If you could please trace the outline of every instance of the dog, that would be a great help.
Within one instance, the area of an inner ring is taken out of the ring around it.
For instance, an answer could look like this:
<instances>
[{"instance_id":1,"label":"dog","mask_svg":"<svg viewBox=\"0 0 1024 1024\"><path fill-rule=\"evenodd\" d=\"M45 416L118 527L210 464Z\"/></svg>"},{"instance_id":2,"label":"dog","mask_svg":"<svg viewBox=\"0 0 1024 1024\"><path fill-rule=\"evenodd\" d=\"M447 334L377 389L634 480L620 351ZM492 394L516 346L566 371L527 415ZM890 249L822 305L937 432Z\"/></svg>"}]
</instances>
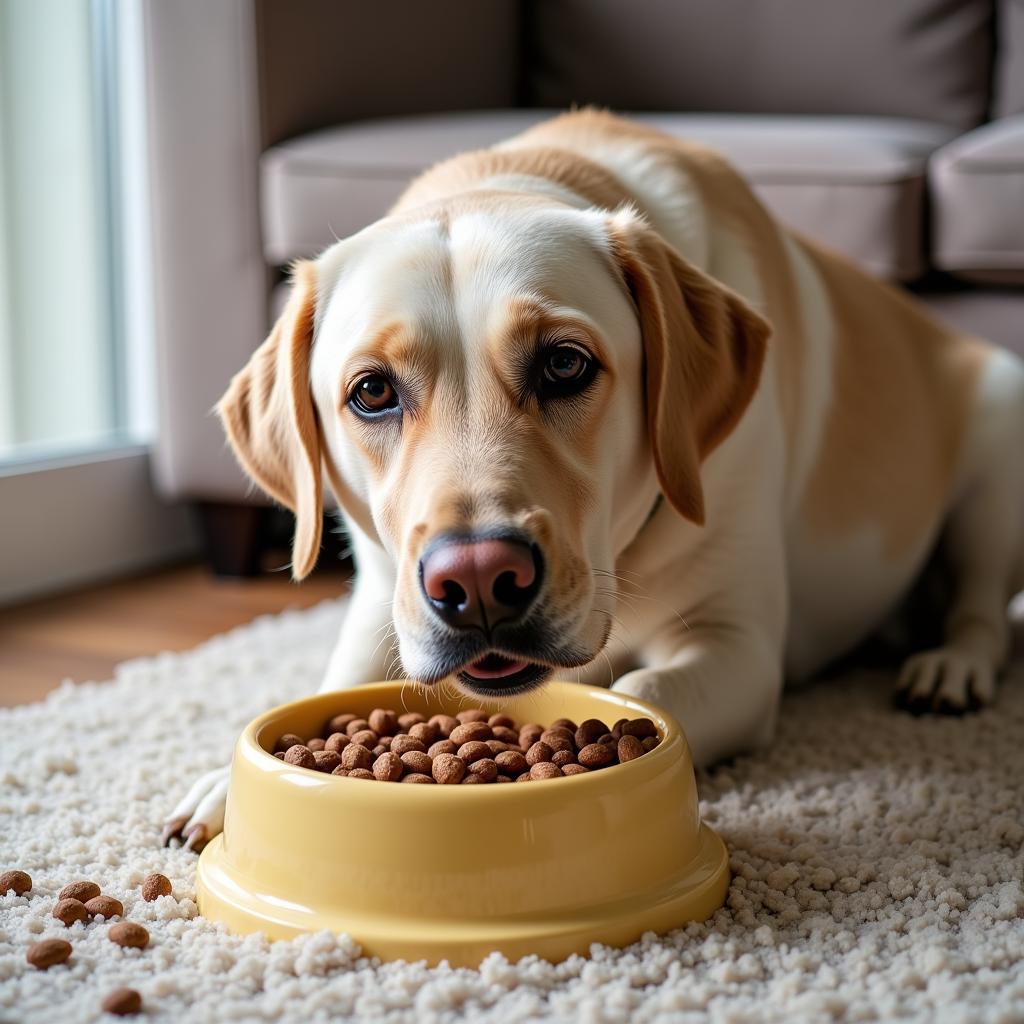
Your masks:
<instances>
[{"instance_id":1,"label":"dog","mask_svg":"<svg viewBox=\"0 0 1024 1024\"><path fill-rule=\"evenodd\" d=\"M300 580L314 567L320 544L323 482L334 491L358 568L346 616L320 691L340 690L386 677L392 635L406 676L428 685L449 681L484 700L523 691L558 673L656 702L683 723L696 764L706 765L771 741L784 683L804 682L871 633L906 594L939 543L956 581L939 645L908 657L897 679L897 697L913 711L959 712L991 702L1009 644L1008 603L1024 580L1024 363L1006 351L938 325L909 297L777 223L734 169L715 152L599 110L587 109L557 117L492 148L442 161L414 181L385 218L294 268L291 298L268 338L232 382L217 409L240 464L266 493L296 513L292 574ZM169 816L165 833L198 848L222 828L228 769L202 777Z\"/></svg>"}]
</instances>

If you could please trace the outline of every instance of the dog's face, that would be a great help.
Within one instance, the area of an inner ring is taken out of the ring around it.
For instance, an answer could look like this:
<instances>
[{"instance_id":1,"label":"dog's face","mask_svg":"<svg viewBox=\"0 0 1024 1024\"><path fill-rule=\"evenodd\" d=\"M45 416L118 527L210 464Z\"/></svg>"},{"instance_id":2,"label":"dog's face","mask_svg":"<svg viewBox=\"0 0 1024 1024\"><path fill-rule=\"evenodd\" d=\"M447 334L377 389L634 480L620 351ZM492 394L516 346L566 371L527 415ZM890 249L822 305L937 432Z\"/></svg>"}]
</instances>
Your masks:
<instances>
[{"instance_id":1,"label":"dog's face","mask_svg":"<svg viewBox=\"0 0 1024 1024\"><path fill-rule=\"evenodd\" d=\"M349 517L388 550L396 567L392 614L407 675L427 683L455 677L463 688L484 695L529 689L558 668L583 665L599 655L611 628L616 557L638 533L662 492L685 517L702 521L699 461L730 431L757 384L767 327L742 302L687 265L631 213L609 215L506 193L479 193L384 220L297 269L292 298L274 332L226 395L219 409L241 461L266 490L297 511L295 570L301 576L312 567L319 539L321 466Z\"/></svg>"}]
</instances>

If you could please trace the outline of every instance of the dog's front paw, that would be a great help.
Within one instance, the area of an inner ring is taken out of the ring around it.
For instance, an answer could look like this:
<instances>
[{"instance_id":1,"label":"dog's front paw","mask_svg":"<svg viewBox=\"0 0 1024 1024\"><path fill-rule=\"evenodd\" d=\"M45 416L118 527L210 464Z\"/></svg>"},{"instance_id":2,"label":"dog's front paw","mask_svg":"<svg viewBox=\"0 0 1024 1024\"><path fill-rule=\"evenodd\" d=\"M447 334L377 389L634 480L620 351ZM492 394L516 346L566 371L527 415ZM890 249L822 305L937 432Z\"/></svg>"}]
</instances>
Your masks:
<instances>
[{"instance_id":1,"label":"dog's front paw","mask_svg":"<svg viewBox=\"0 0 1024 1024\"><path fill-rule=\"evenodd\" d=\"M163 844L167 845L175 838L182 840L186 849L199 851L223 828L225 807L230 767L224 767L202 775L165 820L162 836Z\"/></svg>"},{"instance_id":2,"label":"dog's front paw","mask_svg":"<svg viewBox=\"0 0 1024 1024\"><path fill-rule=\"evenodd\" d=\"M995 669L988 659L954 647L943 647L913 655L904 662L897 683L894 699L896 705L915 714L933 713L948 714L960 714L975 710L992 702L995 694Z\"/></svg>"}]
</instances>

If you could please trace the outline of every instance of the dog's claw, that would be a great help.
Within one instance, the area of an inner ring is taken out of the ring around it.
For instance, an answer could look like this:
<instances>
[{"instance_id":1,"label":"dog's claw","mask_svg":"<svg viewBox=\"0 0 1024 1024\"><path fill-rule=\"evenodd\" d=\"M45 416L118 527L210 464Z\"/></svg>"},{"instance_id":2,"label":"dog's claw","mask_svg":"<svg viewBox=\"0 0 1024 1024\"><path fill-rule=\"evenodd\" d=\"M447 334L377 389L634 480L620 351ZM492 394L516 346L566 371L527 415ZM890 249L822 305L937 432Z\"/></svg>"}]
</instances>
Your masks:
<instances>
[{"instance_id":1,"label":"dog's claw","mask_svg":"<svg viewBox=\"0 0 1024 1024\"><path fill-rule=\"evenodd\" d=\"M184 843L184 848L198 853L204 848L208 841L205 826L201 824L196 824L183 833Z\"/></svg>"},{"instance_id":2,"label":"dog's claw","mask_svg":"<svg viewBox=\"0 0 1024 1024\"><path fill-rule=\"evenodd\" d=\"M188 816L182 816L171 819L166 823L161 835L161 842L164 847L169 846L172 839L177 838L181 838L181 831L188 820Z\"/></svg>"}]
</instances>

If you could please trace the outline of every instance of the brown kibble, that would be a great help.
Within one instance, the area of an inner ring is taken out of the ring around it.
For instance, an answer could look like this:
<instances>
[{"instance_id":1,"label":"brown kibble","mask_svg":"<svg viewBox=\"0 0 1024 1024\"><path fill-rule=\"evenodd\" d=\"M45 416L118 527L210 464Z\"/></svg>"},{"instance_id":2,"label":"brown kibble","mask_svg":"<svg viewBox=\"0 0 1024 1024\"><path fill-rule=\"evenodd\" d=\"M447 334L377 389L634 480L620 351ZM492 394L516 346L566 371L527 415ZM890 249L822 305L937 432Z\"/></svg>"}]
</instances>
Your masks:
<instances>
[{"instance_id":1,"label":"brown kibble","mask_svg":"<svg viewBox=\"0 0 1024 1024\"><path fill-rule=\"evenodd\" d=\"M348 771L347 777L355 779L366 780L374 780L375 778L371 770L360 768L355 768Z\"/></svg>"},{"instance_id":2,"label":"brown kibble","mask_svg":"<svg viewBox=\"0 0 1024 1024\"><path fill-rule=\"evenodd\" d=\"M562 767L563 775L568 776L588 773L589 769L584 766L577 763L569 764Z\"/></svg>"},{"instance_id":3,"label":"brown kibble","mask_svg":"<svg viewBox=\"0 0 1024 1024\"><path fill-rule=\"evenodd\" d=\"M410 712L401 715L397 719L398 731L408 733L412 726L427 721L426 717L422 714L417 712Z\"/></svg>"},{"instance_id":4,"label":"brown kibble","mask_svg":"<svg viewBox=\"0 0 1024 1024\"><path fill-rule=\"evenodd\" d=\"M492 754L491 750L485 742L475 741L469 741L458 747L457 756L469 765L476 761L483 759L490 759Z\"/></svg>"},{"instance_id":5,"label":"brown kibble","mask_svg":"<svg viewBox=\"0 0 1024 1024\"><path fill-rule=\"evenodd\" d=\"M408 731L408 735L419 740L428 747L440 738L440 732L436 724L432 724L429 722L420 722L412 725Z\"/></svg>"},{"instance_id":6,"label":"brown kibble","mask_svg":"<svg viewBox=\"0 0 1024 1024\"><path fill-rule=\"evenodd\" d=\"M394 738L393 735L380 736L378 745L383 747L387 750L391 750L391 745Z\"/></svg>"},{"instance_id":7,"label":"brown kibble","mask_svg":"<svg viewBox=\"0 0 1024 1024\"><path fill-rule=\"evenodd\" d=\"M457 784L461 782L466 770L465 762L456 755L442 754L433 759L432 770L432 776L438 784Z\"/></svg>"},{"instance_id":8,"label":"brown kibble","mask_svg":"<svg viewBox=\"0 0 1024 1024\"><path fill-rule=\"evenodd\" d=\"M571 734L574 734L577 728L576 724L572 719L564 718L558 718L549 725L549 729L563 729L567 731Z\"/></svg>"},{"instance_id":9,"label":"brown kibble","mask_svg":"<svg viewBox=\"0 0 1024 1024\"><path fill-rule=\"evenodd\" d=\"M357 718L356 714L349 713L335 716L328 721L324 730L326 734L330 735L336 733L341 733L345 734L348 724Z\"/></svg>"},{"instance_id":10,"label":"brown kibble","mask_svg":"<svg viewBox=\"0 0 1024 1024\"><path fill-rule=\"evenodd\" d=\"M330 773L342 764L341 757L336 751L326 750L314 751L313 754L316 770L325 773Z\"/></svg>"},{"instance_id":11,"label":"brown kibble","mask_svg":"<svg viewBox=\"0 0 1024 1024\"><path fill-rule=\"evenodd\" d=\"M63 887L58 894L58 900L69 899L74 899L83 903L96 896L100 895L101 890L99 885L91 881L75 881Z\"/></svg>"},{"instance_id":12,"label":"brown kibble","mask_svg":"<svg viewBox=\"0 0 1024 1024\"><path fill-rule=\"evenodd\" d=\"M387 748L381 744L376 745L371 752L375 760L383 753L388 752L389 748Z\"/></svg>"},{"instance_id":13,"label":"brown kibble","mask_svg":"<svg viewBox=\"0 0 1024 1024\"><path fill-rule=\"evenodd\" d=\"M312 737L306 741L307 748L314 752L314 753L325 750L326 743L325 739L318 737Z\"/></svg>"},{"instance_id":14,"label":"brown kibble","mask_svg":"<svg viewBox=\"0 0 1024 1024\"><path fill-rule=\"evenodd\" d=\"M101 915L108 921L116 916L124 916L123 904L117 898L102 894L87 901L84 905L90 917Z\"/></svg>"},{"instance_id":15,"label":"brown kibble","mask_svg":"<svg viewBox=\"0 0 1024 1024\"><path fill-rule=\"evenodd\" d=\"M597 741L598 742L604 744L609 744L613 746L617 745L617 737L613 734L609 732L601 736Z\"/></svg>"},{"instance_id":16,"label":"brown kibble","mask_svg":"<svg viewBox=\"0 0 1024 1024\"><path fill-rule=\"evenodd\" d=\"M357 733L369 729L369 724L367 720L357 718L350 721L345 728L345 733L351 738Z\"/></svg>"},{"instance_id":17,"label":"brown kibble","mask_svg":"<svg viewBox=\"0 0 1024 1024\"><path fill-rule=\"evenodd\" d=\"M494 739L485 741L493 757L500 753L512 749L518 750L518 743L514 746Z\"/></svg>"},{"instance_id":18,"label":"brown kibble","mask_svg":"<svg viewBox=\"0 0 1024 1024\"><path fill-rule=\"evenodd\" d=\"M489 726L484 722L477 721L460 724L450 733L450 739L460 746L469 742L482 742L494 737Z\"/></svg>"},{"instance_id":19,"label":"brown kibble","mask_svg":"<svg viewBox=\"0 0 1024 1024\"><path fill-rule=\"evenodd\" d=\"M17 896L21 896L32 890L32 879L26 872L16 869L5 871L0 875L0 896L12 892Z\"/></svg>"},{"instance_id":20,"label":"brown kibble","mask_svg":"<svg viewBox=\"0 0 1024 1024\"><path fill-rule=\"evenodd\" d=\"M441 754L457 754L458 749L458 745L447 739L443 739L432 744L427 752L431 758L435 758Z\"/></svg>"},{"instance_id":21,"label":"brown kibble","mask_svg":"<svg viewBox=\"0 0 1024 1024\"><path fill-rule=\"evenodd\" d=\"M510 783L515 781L511 776L507 775L500 774L495 778L495 783Z\"/></svg>"},{"instance_id":22,"label":"brown kibble","mask_svg":"<svg viewBox=\"0 0 1024 1024\"><path fill-rule=\"evenodd\" d=\"M533 781L529 770L516 777L514 781L518 783L528 782Z\"/></svg>"},{"instance_id":23,"label":"brown kibble","mask_svg":"<svg viewBox=\"0 0 1024 1024\"><path fill-rule=\"evenodd\" d=\"M523 726L519 733L519 744L522 749L526 750L540 739L541 734L545 731L543 726L535 723L531 723Z\"/></svg>"},{"instance_id":24,"label":"brown kibble","mask_svg":"<svg viewBox=\"0 0 1024 1024\"><path fill-rule=\"evenodd\" d=\"M325 751L331 751L340 754L343 749L351 742L348 736L342 732L336 732L331 734L325 743Z\"/></svg>"},{"instance_id":25,"label":"brown kibble","mask_svg":"<svg viewBox=\"0 0 1024 1024\"><path fill-rule=\"evenodd\" d=\"M52 938L39 941L31 945L27 951L26 956L27 963L40 970L46 970L53 966L64 963L70 957L72 950L71 944L65 940Z\"/></svg>"},{"instance_id":26,"label":"brown kibble","mask_svg":"<svg viewBox=\"0 0 1024 1024\"><path fill-rule=\"evenodd\" d=\"M278 759L283 761L285 756L285 752L278 751L274 753L274 757Z\"/></svg>"},{"instance_id":27,"label":"brown kibble","mask_svg":"<svg viewBox=\"0 0 1024 1024\"><path fill-rule=\"evenodd\" d=\"M618 719L613 726L611 732L616 741L622 736L622 728L628 720L626 719Z\"/></svg>"},{"instance_id":28,"label":"brown kibble","mask_svg":"<svg viewBox=\"0 0 1024 1024\"><path fill-rule=\"evenodd\" d=\"M647 718L641 718L624 722L621 731L621 735L631 735L641 739L657 736L658 732L654 722Z\"/></svg>"},{"instance_id":29,"label":"brown kibble","mask_svg":"<svg viewBox=\"0 0 1024 1024\"><path fill-rule=\"evenodd\" d=\"M428 753L417 751L407 751L400 759L406 770L412 773L430 775L432 766L432 759Z\"/></svg>"},{"instance_id":30,"label":"brown kibble","mask_svg":"<svg viewBox=\"0 0 1024 1024\"><path fill-rule=\"evenodd\" d=\"M356 732L350 736L351 743L360 745L372 750L378 743L379 737L375 731L368 729L364 729Z\"/></svg>"},{"instance_id":31,"label":"brown kibble","mask_svg":"<svg viewBox=\"0 0 1024 1024\"><path fill-rule=\"evenodd\" d=\"M423 773L413 772L404 776L401 780L402 783L425 784L433 784L434 780L430 775Z\"/></svg>"},{"instance_id":32,"label":"brown kibble","mask_svg":"<svg viewBox=\"0 0 1024 1024\"><path fill-rule=\"evenodd\" d=\"M342 765L340 765L333 770L331 774L335 776L339 776L344 777L349 774L349 770Z\"/></svg>"},{"instance_id":33,"label":"brown kibble","mask_svg":"<svg viewBox=\"0 0 1024 1024\"><path fill-rule=\"evenodd\" d=\"M557 752L563 750L574 750L574 734L560 728L558 729L549 729L541 734L540 741L545 743L551 748L552 752Z\"/></svg>"},{"instance_id":34,"label":"brown kibble","mask_svg":"<svg viewBox=\"0 0 1024 1024\"><path fill-rule=\"evenodd\" d=\"M140 1012L142 1007L142 997L138 991L127 987L122 987L113 990L105 996L100 1007L104 1012L119 1016L125 1016L134 1015Z\"/></svg>"},{"instance_id":35,"label":"brown kibble","mask_svg":"<svg viewBox=\"0 0 1024 1024\"><path fill-rule=\"evenodd\" d=\"M351 771L357 769L370 769L373 763L373 756L370 750L359 744L351 743L341 751L341 766Z\"/></svg>"},{"instance_id":36,"label":"brown kibble","mask_svg":"<svg viewBox=\"0 0 1024 1024\"><path fill-rule=\"evenodd\" d=\"M458 720L452 716L441 714L432 716L428 722L437 726L440 735L445 738L449 737L452 731L460 724Z\"/></svg>"},{"instance_id":37,"label":"brown kibble","mask_svg":"<svg viewBox=\"0 0 1024 1024\"><path fill-rule=\"evenodd\" d=\"M619 740L617 746L617 753L619 762L624 763L635 759L643 755L644 749L641 740L632 735L624 734Z\"/></svg>"},{"instance_id":38,"label":"brown kibble","mask_svg":"<svg viewBox=\"0 0 1024 1024\"><path fill-rule=\"evenodd\" d=\"M642 743L645 752L649 752L659 745L660 741L660 737L656 736L651 736L643 738Z\"/></svg>"},{"instance_id":39,"label":"brown kibble","mask_svg":"<svg viewBox=\"0 0 1024 1024\"><path fill-rule=\"evenodd\" d=\"M484 782L492 782L497 777L498 771L496 763L492 758L483 758L472 762L469 766L469 772L473 775L479 778Z\"/></svg>"},{"instance_id":40,"label":"brown kibble","mask_svg":"<svg viewBox=\"0 0 1024 1024\"><path fill-rule=\"evenodd\" d=\"M51 915L68 927L79 921L86 922L89 916L86 906L79 900L74 898L65 898L58 900Z\"/></svg>"},{"instance_id":41,"label":"brown kibble","mask_svg":"<svg viewBox=\"0 0 1024 1024\"><path fill-rule=\"evenodd\" d=\"M284 761L289 764L309 769L315 769L316 763L313 752L304 745L299 744L289 747L285 754Z\"/></svg>"},{"instance_id":42,"label":"brown kibble","mask_svg":"<svg viewBox=\"0 0 1024 1024\"><path fill-rule=\"evenodd\" d=\"M398 715L392 710L378 708L371 711L368 717L369 728L379 736L388 735L393 735L399 731Z\"/></svg>"},{"instance_id":43,"label":"brown kibble","mask_svg":"<svg viewBox=\"0 0 1024 1024\"><path fill-rule=\"evenodd\" d=\"M518 775L528 770L528 764L523 754L517 751L506 751L496 756L494 760L499 770L510 775Z\"/></svg>"},{"instance_id":44,"label":"brown kibble","mask_svg":"<svg viewBox=\"0 0 1024 1024\"><path fill-rule=\"evenodd\" d=\"M594 718L582 721L574 734L574 742L578 750L589 744L600 741L601 737L609 733L609 729L603 721Z\"/></svg>"},{"instance_id":45,"label":"brown kibble","mask_svg":"<svg viewBox=\"0 0 1024 1024\"><path fill-rule=\"evenodd\" d=\"M518 747L519 743L519 734L514 728L498 725L496 726L491 726L494 739L502 742L508 745Z\"/></svg>"},{"instance_id":46,"label":"brown kibble","mask_svg":"<svg viewBox=\"0 0 1024 1024\"><path fill-rule=\"evenodd\" d=\"M580 764L591 769L604 767L613 763L616 758L616 748L609 744L595 743L588 745L578 752L577 759Z\"/></svg>"},{"instance_id":47,"label":"brown kibble","mask_svg":"<svg viewBox=\"0 0 1024 1024\"><path fill-rule=\"evenodd\" d=\"M304 745L303 739L295 734L286 733L280 737L275 746L275 752L286 752L291 746L300 745Z\"/></svg>"},{"instance_id":48,"label":"brown kibble","mask_svg":"<svg viewBox=\"0 0 1024 1024\"><path fill-rule=\"evenodd\" d=\"M108 929L107 936L113 943L126 948L145 948L149 941L149 934L146 928L135 922L125 921L113 925Z\"/></svg>"},{"instance_id":49,"label":"brown kibble","mask_svg":"<svg viewBox=\"0 0 1024 1024\"><path fill-rule=\"evenodd\" d=\"M488 724L493 730L497 727L512 728L515 720L504 714L497 713L490 716L487 720Z\"/></svg>"},{"instance_id":50,"label":"brown kibble","mask_svg":"<svg viewBox=\"0 0 1024 1024\"><path fill-rule=\"evenodd\" d=\"M545 743L539 740L530 746L525 755L527 763L532 766L538 763L550 762L553 755L553 750Z\"/></svg>"},{"instance_id":51,"label":"brown kibble","mask_svg":"<svg viewBox=\"0 0 1024 1024\"><path fill-rule=\"evenodd\" d=\"M487 712L479 708L472 708L460 711L456 715L458 722L462 724L473 723L481 723L486 724L488 720L488 716Z\"/></svg>"},{"instance_id":52,"label":"brown kibble","mask_svg":"<svg viewBox=\"0 0 1024 1024\"><path fill-rule=\"evenodd\" d=\"M538 762L533 764L530 770L530 778L536 781L559 777L563 774L561 769L555 764L548 762Z\"/></svg>"},{"instance_id":53,"label":"brown kibble","mask_svg":"<svg viewBox=\"0 0 1024 1024\"><path fill-rule=\"evenodd\" d=\"M572 749L566 749L562 750L556 750L552 756L551 762L562 768L567 765L576 763L576 756Z\"/></svg>"},{"instance_id":54,"label":"brown kibble","mask_svg":"<svg viewBox=\"0 0 1024 1024\"><path fill-rule=\"evenodd\" d=\"M417 751L424 752L427 746L420 740L406 734L398 734L393 739L391 745L390 750L400 756L410 751Z\"/></svg>"},{"instance_id":55,"label":"brown kibble","mask_svg":"<svg viewBox=\"0 0 1024 1024\"><path fill-rule=\"evenodd\" d=\"M486 780L478 776L468 772L462 779L460 784L464 785L467 784L485 784Z\"/></svg>"},{"instance_id":56,"label":"brown kibble","mask_svg":"<svg viewBox=\"0 0 1024 1024\"><path fill-rule=\"evenodd\" d=\"M144 879L141 890L144 901L148 902L152 902L162 896L168 896L172 894L172 886L170 880L162 874L158 873L152 873Z\"/></svg>"},{"instance_id":57,"label":"brown kibble","mask_svg":"<svg viewBox=\"0 0 1024 1024\"><path fill-rule=\"evenodd\" d=\"M388 751L380 755L373 763L373 774L378 781L391 782L398 781L401 777L404 766L398 754Z\"/></svg>"}]
</instances>

